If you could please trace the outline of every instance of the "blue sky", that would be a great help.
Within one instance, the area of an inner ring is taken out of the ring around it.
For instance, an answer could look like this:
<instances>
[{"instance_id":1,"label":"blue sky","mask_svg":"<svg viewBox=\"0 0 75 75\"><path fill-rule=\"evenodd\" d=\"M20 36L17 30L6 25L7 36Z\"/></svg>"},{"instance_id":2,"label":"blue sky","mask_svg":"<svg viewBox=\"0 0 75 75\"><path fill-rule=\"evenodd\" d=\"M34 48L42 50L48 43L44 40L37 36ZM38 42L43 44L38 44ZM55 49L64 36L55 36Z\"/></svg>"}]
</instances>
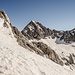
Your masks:
<instances>
[{"instance_id":1,"label":"blue sky","mask_svg":"<svg viewBox=\"0 0 75 75\"><path fill-rule=\"evenodd\" d=\"M4 9L8 15L13 25L17 27L21 30L32 20L33 20L37 21L41 23L48 28L52 29L63 30L68 30L74 28L75 28L75 0L0 0L0 9Z\"/></svg>"}]
</instances>

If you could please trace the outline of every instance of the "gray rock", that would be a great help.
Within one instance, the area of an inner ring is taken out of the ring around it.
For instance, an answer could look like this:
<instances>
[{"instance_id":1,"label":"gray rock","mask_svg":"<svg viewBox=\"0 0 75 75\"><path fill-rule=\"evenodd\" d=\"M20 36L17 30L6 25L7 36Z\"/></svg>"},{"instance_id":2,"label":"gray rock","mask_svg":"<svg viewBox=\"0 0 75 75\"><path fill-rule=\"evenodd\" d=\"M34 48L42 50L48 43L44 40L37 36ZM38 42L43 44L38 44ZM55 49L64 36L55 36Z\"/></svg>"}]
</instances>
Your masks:
<instances>
[{"instance_id":1,"label":"gray rock","mask_svg":"<svg viewBox=\"0 0 75 75\"><path fill-rule=\"evenodd\" d=\"M50 29L45 27L40 23L35 21L31 21L22 31L22 34L28 38L29 39L38 39L38 40L42 38L46 38L44 37L51 35L51 33L52 33Z\"/></svg>"},{"instance_id":2,"label":"gray rock","mask_svg":"<svg viewBox=\"0 0 75 75\"><path fill-rule=\"evenodd\" d=\"M75 42L75 28L71 30L65 31L58 31L54 29L52 30L48 28L47 28L40 23L35 21L31 21L22 31L22 34L29 39L36 39L40 40L42 37L44 40L45 37L50 36L54 39L56 38L54 37L60 38L60 40L63 40L67 43L71 43L71 41Z\"/></svg>"},{"instance_id":3,"label":"gray rock","mask_svg":"<svg viewBox=\"0 0 75 75\"><path fill-rule=\"evenodd\" d=\"M55 63L59 64L63 66L63 63L59 57L54 50L53 50L45 44L41 42L33 42L33 44L43 52L44 52L44 55L48 55L48 58L55 62Z\"/></svg>"},{"instance_id":4,"label":"gray rock","mask_svg":"<svg viewBox=\"0 0 75 75\"><path fill-rule=\"evenodd\" d=\"M75 64L74 61L73 57L74 59L75 57L75 55L74 54L70 54L68 57L68 59L66 58L61 58L66 61L65 64L66 65L70 65Z\"/></svg>"}]
</instances>

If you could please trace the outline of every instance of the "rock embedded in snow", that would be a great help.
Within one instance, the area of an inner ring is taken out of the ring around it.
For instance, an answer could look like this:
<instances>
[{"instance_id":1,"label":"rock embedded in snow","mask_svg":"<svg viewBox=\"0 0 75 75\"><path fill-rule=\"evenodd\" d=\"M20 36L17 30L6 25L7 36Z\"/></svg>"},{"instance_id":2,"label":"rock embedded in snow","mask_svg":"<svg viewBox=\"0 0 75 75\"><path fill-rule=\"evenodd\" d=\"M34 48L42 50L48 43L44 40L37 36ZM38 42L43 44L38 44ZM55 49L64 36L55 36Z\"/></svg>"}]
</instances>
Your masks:
<instances>
[{"instance_id":1,"label":"rock embedded in snow","mask_svg":"<svg viewBox=\"0 0 75 75\"><path fill-rule=\"evenodd\" d=\"M47 55L48 58L58 64L62 65L63 67L63 62L59 57L54 50L53 50L48 46L42 42L33 42L33 44L43 52L44 52L44 55Z\"/></svg>"}]
</instances>

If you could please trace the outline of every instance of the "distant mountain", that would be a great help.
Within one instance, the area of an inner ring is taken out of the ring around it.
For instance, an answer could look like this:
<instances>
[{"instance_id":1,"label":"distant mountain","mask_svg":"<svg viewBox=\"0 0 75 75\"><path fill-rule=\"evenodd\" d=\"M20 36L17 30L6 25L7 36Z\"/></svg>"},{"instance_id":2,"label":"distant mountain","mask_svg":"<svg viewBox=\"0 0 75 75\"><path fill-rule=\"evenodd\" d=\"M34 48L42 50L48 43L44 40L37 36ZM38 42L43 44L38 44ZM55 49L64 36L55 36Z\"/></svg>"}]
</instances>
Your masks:
<instances>
[{"instance_id":1,"label":"distant mountain","mask_svg":"<svg viewBox=\"0 0 75 75\"><path fill-rule=\"evenodd\" d=\"M23 36L24 35L29 39L37 39L46 38L44 37L48 36L52 34L52 31L48 28L45 27L40 23L32 20L22 31Z\"/></svg>"},{"instance_id":2,"label":"distant mountain","mask_svg":"<svg viewBox=\"0 0 75 75\"><path fill-rule=\"evenodd\" d=\"M73 41L74 43L75 39L75 28L71 30L65 31L60 31L53 29L55 30L52 30L48 28L47 28L40 23L32 20L22 31L22 34L28 38L29 39L36 39L40 40L38 39L44 38L50 36L53 38L58 37L56 38L60 38L60 40L63 40L67 43L69 43Z\"/></svg>"}]
</instances>

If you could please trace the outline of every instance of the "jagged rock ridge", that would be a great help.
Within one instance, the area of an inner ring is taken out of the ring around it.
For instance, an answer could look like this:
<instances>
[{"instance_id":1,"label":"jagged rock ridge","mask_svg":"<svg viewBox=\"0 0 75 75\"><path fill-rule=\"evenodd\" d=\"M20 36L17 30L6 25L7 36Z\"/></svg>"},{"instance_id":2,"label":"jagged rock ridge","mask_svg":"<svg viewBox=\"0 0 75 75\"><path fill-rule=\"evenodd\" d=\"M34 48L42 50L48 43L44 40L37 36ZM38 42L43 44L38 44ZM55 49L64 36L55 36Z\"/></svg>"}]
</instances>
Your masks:
<instances>
[{"instance_id":1,"label":"jagged rock ridge","mask_svg":"<svg viewBox=\"0 0 75 75\"><path fill-rule=\"evenodd\" d=\"M75 39L75 29L70 30L66 31L59 31L54 29L52 30L48 28L47 28L40 23L35 21L32 21L21 31L23 35L27 37L29 39L39 39L44 38L50 36L53 38L55 38L56 37L61 39L59 40L63 40L67 43L70 43L72 40L74 43Z\"/></svg>"},{"instance_id":2,"label":"jagged rock ridge","mask_svg":"<svg viewBox=\"0 0 75 75\"><path fill-rule=\"evenodd\" d=\"M54 50L53 50L45 44L41 42L31 42L33 43L35 47L39 48L39 49L45 53L43 54L47 56L47 58L48 58L55 62L55 63L59 64L63 66L63 61L61 61L61 60Z\"/></svg>"},{"instance_id":3,"label":"jagged rock ridge","mask_svg":"<svg viewBox=\"0 0 75 75\"><path fill-rule=\"evenodd\" d=\"M31 21L22 31L23 36L24 35L29 39L38 39L45 38L47 36L51 35L52 33L50 29L45 27L40 23L35 21Z\"/></svg>"}]
</instances>

